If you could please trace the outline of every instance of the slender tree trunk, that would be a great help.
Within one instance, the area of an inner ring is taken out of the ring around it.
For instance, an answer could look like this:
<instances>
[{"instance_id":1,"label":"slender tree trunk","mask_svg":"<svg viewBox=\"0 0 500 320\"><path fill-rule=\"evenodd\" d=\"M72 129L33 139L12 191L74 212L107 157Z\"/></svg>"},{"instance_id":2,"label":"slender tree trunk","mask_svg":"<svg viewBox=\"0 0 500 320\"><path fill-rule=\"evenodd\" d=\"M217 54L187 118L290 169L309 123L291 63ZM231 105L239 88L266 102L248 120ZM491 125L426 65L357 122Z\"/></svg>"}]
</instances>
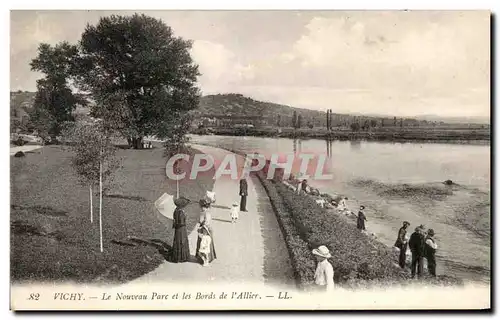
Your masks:
<instances>
[{"instance_id":1,"label":"slender tree trunk","mask_svg":"<svg viewBox=\"0 0 500 320\"><path fill-rule=\"evenodd\" d=\"M180 190L179 185L179 180L176 180L176 188L177 200L179 197L179 188Z\"/></svg>"},{"instance_id":2,"label":"slender tree trunk","mask_svg":"<svg viewBox=\"0 0 500 320\"><path fill-rule=\"evenodd\" d=\"M89 188L90 204L90 220L92 224L93 222L93 207L92 190L92 185L90 185Z\"/></svg>"},{"instance_id":3,"label":"slender tree trunk","mask_svg":"<svg viewBox=\"0 0 500 320\"><path fill-rule=\"evenodd\" d=\"M99 178L100 192L100 196L99 215L99 220L100 238L100 251L103 252L103 239L102 220L102 159L100 162L100 174Z\"/></svg>"}]
</instances>

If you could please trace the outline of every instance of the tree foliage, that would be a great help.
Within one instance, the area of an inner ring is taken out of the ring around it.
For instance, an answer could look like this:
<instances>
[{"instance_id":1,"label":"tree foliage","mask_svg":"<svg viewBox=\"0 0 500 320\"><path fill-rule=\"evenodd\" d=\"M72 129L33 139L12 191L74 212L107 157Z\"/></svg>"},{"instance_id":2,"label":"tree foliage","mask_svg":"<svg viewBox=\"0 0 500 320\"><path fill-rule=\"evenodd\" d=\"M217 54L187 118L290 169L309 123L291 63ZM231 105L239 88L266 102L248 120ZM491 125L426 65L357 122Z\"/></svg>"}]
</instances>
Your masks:
<instances>
[{"instance_id":1,"label":"tree foliage","mask_svg":"<svg viewBox=\"0 0 500 320\"><path fill-rule=\"evenodd\" d=\"M103 165L103 182L111 183L114 172L119 168L120 163L116 156L116 149L111 140L110 134L106 130L102 121L96 121L92 123L80 122L67 125L63 132L65 139L74 151L74 156L72 160L72 165L79 177L80 183L85 186L91 186L95 185L99 182L100 166L101 162Z\"/></svg>"},{"instance_id":2,"label":"tree foliage","mask_svg":"<svg viewBox=\"0 0 500 320\"><path fill-rule=\"evenodd\" d=\"M78 63L77 82L81 88L91 93L96 103L92 111L94 116L101 118L114 129L119 131L132 142L134 148L139 148L144 136L154 136L171 140L179 141L178 136L185 127L186 113L199 105L199 91L195 84L199 74L198 67L193 61L190 55L191 42L174 36L172 29L160 20L144 15L135 14L131 16L119 16L115 15L101 18L95 26L88 24L80 40L81 56Z\"/></svg>"},{"instance_id":3,"label":"tree foliage","mask_svg":"<svg viewBox=\"0 0 500 320\"><path fill-rule=\"evenodd\" d=\"M66 42L63 42L54 46L43 43L39 45L37 57L32 60L30 64L32 71L41 72L45 76L41 79L37 80L37 90L32 110L29 112L30 120L32 125L44 142L48 142L55 139L61 132L63 123L69 121L74 121L72 112L78 104L85 104L85 100L80 95L74 94L70 88L70 82L74 69L74 63L78 55L78 51L77 47Z\"/></svg>"}]
</instances>

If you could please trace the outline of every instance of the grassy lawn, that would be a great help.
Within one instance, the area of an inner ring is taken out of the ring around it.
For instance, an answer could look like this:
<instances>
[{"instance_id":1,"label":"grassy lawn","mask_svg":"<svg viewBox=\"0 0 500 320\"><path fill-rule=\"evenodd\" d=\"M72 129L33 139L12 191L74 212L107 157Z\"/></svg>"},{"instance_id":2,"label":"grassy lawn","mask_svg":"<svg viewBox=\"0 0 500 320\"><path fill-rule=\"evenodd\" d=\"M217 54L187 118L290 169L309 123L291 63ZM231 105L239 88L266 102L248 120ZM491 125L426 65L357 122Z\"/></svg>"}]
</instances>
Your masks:
<instances>
[{"instance_id":1,"label":"grassy lawn","mask_svg":"<svg viewBox=\"0 0 500 320\"><path fill-rule=\"evenodd\" d=\"M165 160L161 146L155 149L137 150L119 150L116 155L122 159L122 167L117 172L108 196L103 197L103 221L104 253L99 251L99 197L97 193L93 196L94 222L90 223L89 188L78 184L76 175L71 166L71 152L59 146L48 146L36 151L28 152L24 158L11 158L11 279L16 282L34 281L39 282L73 281L83 283L123 283L147 273L164 261L165 249L172 243L173 233L171 221L157 212L153 203L165 192L175 195L176 189L175 181L168 181L165 172ZM181 181L179 193L193 200L201 198L207 189L212 189L213 181L211 175L203 175L195 181ZM199 210L196 204L187 207L188 221L188 232L193 229L197 221ZM126 240L129 236L139 238L135 241ZM141 239L149 242L141 243Z\"/></svg>"}]
</instances>

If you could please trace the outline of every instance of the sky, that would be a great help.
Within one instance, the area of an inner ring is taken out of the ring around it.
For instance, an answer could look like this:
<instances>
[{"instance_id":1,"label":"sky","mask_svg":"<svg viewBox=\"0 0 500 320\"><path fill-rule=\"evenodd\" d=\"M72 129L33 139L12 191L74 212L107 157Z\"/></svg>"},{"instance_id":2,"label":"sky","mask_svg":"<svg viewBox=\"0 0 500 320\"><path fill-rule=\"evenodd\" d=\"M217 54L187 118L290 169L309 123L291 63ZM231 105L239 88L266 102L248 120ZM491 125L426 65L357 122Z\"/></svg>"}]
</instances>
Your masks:
<instances>
[{"instance_id":1,"label":"sky","mask_svg":"<svg viewBox=\"0 0 500 320\"><path fill-rule=\"evenodd\" d=\"M177 35L194 41L191 53L200 70L199 86L203 94L240 93L258 100L286 104L291 106L319 110L333 109L335 113L354 113L405 116L431 115L446 116L490 116L490 13L485 11L147 11L143 13L162 19ZM54 44L64 40L77 43L87 23L96 24L101 16L114 14L131 15L133 11L11 11L10 78L10 90L36 91L36 80L42 76L30 70L29 63L36 55L38 45L43 42Z\"/></svg>"}]
</instances>

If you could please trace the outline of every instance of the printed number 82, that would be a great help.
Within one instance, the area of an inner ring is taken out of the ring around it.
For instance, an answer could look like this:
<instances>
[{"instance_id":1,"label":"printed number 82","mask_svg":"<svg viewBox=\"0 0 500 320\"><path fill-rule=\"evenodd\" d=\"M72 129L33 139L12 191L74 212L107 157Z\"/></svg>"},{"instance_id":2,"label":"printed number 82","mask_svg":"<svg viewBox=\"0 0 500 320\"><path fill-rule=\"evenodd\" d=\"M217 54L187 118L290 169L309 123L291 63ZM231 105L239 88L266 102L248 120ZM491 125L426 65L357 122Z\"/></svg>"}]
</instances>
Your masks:
<instances>
[{"instance_id":1,"label":"printed number 82","mask_svg":"<svg viewBox=\"0 0 500 320\"><path fill-rule=\"evenodd\" d=\"M38 293L31 293L29 299L27 300L39 300L40 294Z\"/></svg>"}]
</instances>

